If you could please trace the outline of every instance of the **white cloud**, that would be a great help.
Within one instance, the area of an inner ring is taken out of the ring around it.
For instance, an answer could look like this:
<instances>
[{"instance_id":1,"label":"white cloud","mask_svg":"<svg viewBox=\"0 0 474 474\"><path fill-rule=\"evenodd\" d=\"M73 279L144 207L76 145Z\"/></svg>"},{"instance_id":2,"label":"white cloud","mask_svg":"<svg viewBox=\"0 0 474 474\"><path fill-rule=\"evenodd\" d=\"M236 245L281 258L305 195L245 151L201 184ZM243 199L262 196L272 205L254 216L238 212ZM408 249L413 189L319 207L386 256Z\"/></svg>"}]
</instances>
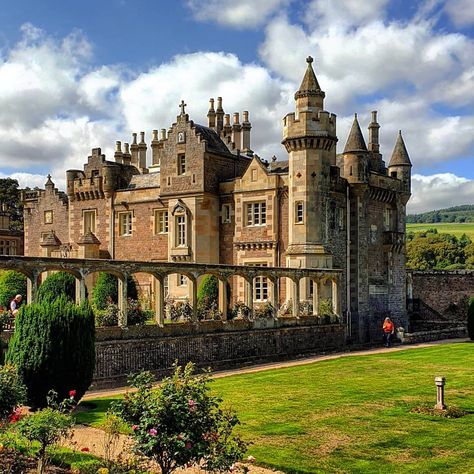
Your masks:
<instances>
[{"instance_id":1,"label":"white cloud","mask_svg":"<svg viewBox=\"0 0 474 474\"><path fill-rule=\"evenodd\" d=\"M474 180L469 180L450 173L444 173L427 176L416 174L412 176L412 196L408 204L407 209L409 213L417 213L459 205L474 203Z\"/></svg>"},{"instance_id":2,"label":"white cloud","mask_svg":"<svg viewBox=\"0 0 474 474\"><path fill-rule=\"evenodd\" d=\"M5 178L11 178L17 180L20 188L24 188L28 187L33 188L37 187L43 189L47 179L46 175L39 174L35 174L19 172L20 173L15 173L7 175L0 173L0 178L4 179ZM65 180L63 178L62 184Z\"/></svg>"},{"instance_id":3,"label":"white cloud","mask_svg":"<svg viewBox=\"0 0 474 474\"><path fill-rule=\"evenodd\" d=\"M446 2L445 9L447 13L456 26L461 27L466 27L474 24L474 3L470 0L447 0Z\"/></svg>"},{"instance_id":4,"label":"white cloud","mask_svg":"<svg viewBox=\"0 0 474 474\"><path fill-rule=\"evenodd\" d=\"M231 0L187 0L187 4L193 14L194 18L200 21L213 21L220 24L236 28L253 28L265 22L273 13L284 11L285 7L293 0L241 0L237 1Z\"/></svg>"}]
</instances>

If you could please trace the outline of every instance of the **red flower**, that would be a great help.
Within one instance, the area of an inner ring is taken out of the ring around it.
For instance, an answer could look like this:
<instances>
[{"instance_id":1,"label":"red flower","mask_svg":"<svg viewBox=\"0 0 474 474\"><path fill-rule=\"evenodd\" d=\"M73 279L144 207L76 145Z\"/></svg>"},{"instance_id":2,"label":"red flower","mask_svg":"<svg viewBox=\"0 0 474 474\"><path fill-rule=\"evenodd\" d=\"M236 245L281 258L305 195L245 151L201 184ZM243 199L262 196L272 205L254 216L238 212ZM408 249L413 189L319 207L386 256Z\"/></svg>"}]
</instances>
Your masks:
<instances>
[{"instance_id":1,"label":"red flower","mask_svg":"<svg viewBox=\"0 0 474 474\"><path fill-rule=\"evenodd\" d=\"M137 431L139 427L138 425L132 425L132 429L133 431Z\"/></svg>"},{"instance_id":2,"label":"red flower","mask_svg":"<svg viewBox=\"0 0 474 474\"><path fill-rule=\"evenodd\" d=\"M87 447L83 447L82 449L81 447L81 452L88 452L91 450Z\"/></svg>"},{"instance_id":3,"label":"red flower","mask_svg":"<svg viewBox=\"0 0 474 474\"><path fill-rule=\"evenodd\" d=\"M187 441L185 445L186 450L187 449L191 449L192 445L190 441Z\"/></svg>"},{"instance_id":4,"label":"red flower","mask_svg":"<svg viewBox=\"0 0 474 474\"><path fill-rule=\"evenodd\" d=\"M70 390L69 392L69 396L72 400L76 395L76 390Z\"/></svg>"}]
</instances>

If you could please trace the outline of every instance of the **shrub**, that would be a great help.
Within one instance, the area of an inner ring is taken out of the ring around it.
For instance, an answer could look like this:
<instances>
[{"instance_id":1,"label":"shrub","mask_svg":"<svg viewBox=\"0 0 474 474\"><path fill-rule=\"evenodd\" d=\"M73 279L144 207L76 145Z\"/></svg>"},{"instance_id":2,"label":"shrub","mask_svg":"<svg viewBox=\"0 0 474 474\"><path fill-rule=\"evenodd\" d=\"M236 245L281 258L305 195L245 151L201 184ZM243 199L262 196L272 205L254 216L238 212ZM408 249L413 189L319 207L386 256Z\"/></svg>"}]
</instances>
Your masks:
<instances>
[{"instance_id":1,"label":"shrub","mask_svg":"<svg viewBox=\"0 0 474 474\"><path fill-rule=\"evenodd\" d=\"M198 288L197 297L198 304L203 305L203 307L208 308L215 304L216 306L218 303L218 294L219 290L218 285L218 278L213 275L205 275L202 280Z\"/></svg>"},{"instance_id":2,"label":"shrub","mask_svg":"<svg viewBox=\"0 0 474 474\"><path fill-rule=\"evenodd\" d=\"M92 300L95 307L100 310L105 310L110 301L116 304L118 303L118 280L116 276L108 273L101 272L94 287L93 292ZM136 284L133 277L128 277L127 284L127 296L132 299L137 300L138 296Z\"/></svg>"},{"instance_id":3,"label":"shrub","mask_svg":"<svg viewBox=\"0 0 474 474\"><path fill-rule=\"evenodd\" d=\"M21 294L24 298L23 301L27 300L25 297L27 290L27 286L26 279L25 275L15 271L8 270L1 273L0 276L0 306L8 309L11 301L17 294Z\"/></svg>"},{"instance_id":4,"label":"shrub","mask_svg":"<svg viewBox=\"0 0 474 474\"><path fill-rule=\"evenodd\" d=\"M473 339L474 341L474 297L471 297L469 301L468 310L468 318L467 323L468 335L472 341Z\"/></svg>"},{"instance_id":5,"label":"shrub","mask_svg":"<svg viewBox=\"0 0 474 474\"><path fill-rule=\"evenodd\" d=\"M331 299L320 299L319 304L319 317L330 317L334 315L332 303Z\"/></svg>"},{"instance_id":6,"label":"shrub","mask_svg":"<svg viewBox=\"0 0 474 474\"><path fill-rule=\"evenodd\" d=\"M22 405L26 400L26 389L21 380L16 369L13 365L8 364L6 365L0 366L0 423L5 423L16 409Z\"/></svg>"},{"instance_id":7,"label":"shrub","mask_svg":"<svg viewBox=\"0 0 474 474\"><path fill-rule=\"evenodd\" d=\"M117 326L118 324L119 309L116 304L110 303L105 309L101 310L95 310L96 325L102 327Z\"/></svg>"},{"instance_id":8,"label":"shrub","mask_svg":"<svg viewBox=\"0 0 474 474\"><path fill-rule=\"evenodd\" d=\"M49 390L53 389L58 393L60 398L66 398L70 389L75 389L79 400L91 384L95 361L95 349L94 345L95 335L94 315L87 300L78 307L69 301L64 294L53 301L43 300L22 308L17 316L15 332L10 342L6 360L14 364L27 388L28 402L34 407L46 407L46 397Z\"/></svg>"},{"instance_id":9,"label":"shrub","mask_svg":"<svg viewBox=\"0 0 474 474\"><path fill-rule=\"evenodd\" d=\"M138 453L158 463L163 474L168 474L183 466L197 465L203 463L206 471L217 471L221 472L229 470L234 463L242 458L246 448L245 444L237 435L233 434L233 429L240 422L232 411L224 411L220 406L221 400L211 394L209 384L210 380L208 375L194 375L194 366L190 363L183 369L176 365L173 376L163 379L158 388L153 388L154 377L148 371L132 376L128 383L139 390L126 394L123 400L116 402L115 411L132 426L135 449Z\"/></svg>"},{"instance_id":10,"label":"shrub","mask_svg":"<svg viewBox=\"0 0 474 474\"><path fill-rule=\"evenodd\" d=\"M39 288L36 297L37 301L47 298L54 299L60 295L64 294L68 299L74 302L75 300L75 294L76 280L74 276L67 272L60 271L50 274L44 281Z\"/></svg>"},{"instance_id":11,"label":"shrub","mask_svg":"<svg viewBox=\"0 0 474 474\"><path fill-rule=\"evenodd\" d=\"M237 318L241 318L242 319L247 320L251 319L252 315L252 310L246 305L242 302L236 302L232 310L231 314L233 319Z\"/></svg>"},{"instance_id":12,"label":"shrub","mask_svg":"<svg viewBox=\"0 0 474 474\"><path fill-rule=\"evenodd\" d=\"M144 325L149 318L150 313L142 308L141 304L136 300L132 299L128 299L128 325Z\"/></svg>"},{"instance_id":13,"label":"shrub","mask_svg":"<svg viewBox=\"0 0 474 474\"><path fill-rule=\"evenodd\" d=\"M271 319L274 317L275 313L275 309L271 303L267 302L262 305L259 306L255 309L254 314L256 319L260 318L261 319Z\"/></svg>"}]
</instances>

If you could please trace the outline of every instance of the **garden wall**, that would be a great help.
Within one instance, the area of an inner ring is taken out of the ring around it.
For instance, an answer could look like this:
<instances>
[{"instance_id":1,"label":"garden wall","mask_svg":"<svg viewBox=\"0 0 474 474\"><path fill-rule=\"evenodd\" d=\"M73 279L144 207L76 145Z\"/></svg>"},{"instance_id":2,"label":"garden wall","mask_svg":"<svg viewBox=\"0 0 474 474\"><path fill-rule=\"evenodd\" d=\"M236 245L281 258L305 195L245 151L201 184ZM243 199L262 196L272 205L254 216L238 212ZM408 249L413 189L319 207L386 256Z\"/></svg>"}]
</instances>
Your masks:
<instances>
[{"instance_id":1,"label":"garden wall","mask_svg":"<svg viewBox=\"0 0 474 474\"><path fill-rule=\"evenodd\" d=\"M200 367L209 367L214 370L234 368L259 362L281 360L305 355L343 350L345 343L345 327L338 324L317 325L317 319L309 318L302 319L287 318L283 320L257 321L253 323L238 320L234 321L207 321L197 324L183 323L166 325L163 329L155 326L130 327L126 329L114 328L98 328L96 339L96 367L92 389L125 385L127 374L143 369L150 370L160 376L168 372L175 360L182 364L192 361Z\"/></svg>"},{"instance_id":2,"label":"garden wall","mask_svg":"<svg viewBox=\"0 0 474 474\"><path fill-rule=\"evenodd\" d=\"M469 297L474 296L474 270L464 270L438 271L433 270L429 271L408 271L408 290L410 294L410 279L412 290L412 298L408 300L410 316L410 332L437 330L459 327L466 324L467 314L467 304Z\"/></svg>"}]
</instances>

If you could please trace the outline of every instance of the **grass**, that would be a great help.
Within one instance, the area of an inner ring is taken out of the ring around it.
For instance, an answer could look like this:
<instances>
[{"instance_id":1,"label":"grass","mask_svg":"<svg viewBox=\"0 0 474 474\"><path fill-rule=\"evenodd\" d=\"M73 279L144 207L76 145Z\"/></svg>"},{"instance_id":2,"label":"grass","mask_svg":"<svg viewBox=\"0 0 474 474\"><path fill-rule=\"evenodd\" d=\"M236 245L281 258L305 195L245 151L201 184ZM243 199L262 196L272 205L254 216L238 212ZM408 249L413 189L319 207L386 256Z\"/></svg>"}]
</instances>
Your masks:
<instances>
[{"instance_id":1,"label":"grass","mask_svg":"<svg viewBox=\"0 0 474 474\"><path fill-rule=\"evenodd\" d=\"M438 231L438 233L446 233L455 235L456 237L460 237L464 234L468 235L474 242L474 223L438 223L436 224L425 223L421 224L407 224L406 227L407 231L420 232L425 231L430 228L436 228Z\"/></svg>"},{"instance_id":2,"label":"grass","mask_svg":"<svg viewBox=\"0 0 474 474\"><path fill-rule=\"evenodd\" d=\"M252 442L248 453L255 456L259 464L290 473L430 473L434 472L474 473L474 343L458 343L396 352L341 358L300 366L239 375L218 379L213 382L213 390L237 411L242 422L240 430L245 439ZM434 378L437 374L446 376L447 403L468 412L467 416L451 419L409 412L415 406L435 403ZM78 422L98 425L111 399L92 400L96 408L78 414Z\"/></svg>"}]
</instances>

